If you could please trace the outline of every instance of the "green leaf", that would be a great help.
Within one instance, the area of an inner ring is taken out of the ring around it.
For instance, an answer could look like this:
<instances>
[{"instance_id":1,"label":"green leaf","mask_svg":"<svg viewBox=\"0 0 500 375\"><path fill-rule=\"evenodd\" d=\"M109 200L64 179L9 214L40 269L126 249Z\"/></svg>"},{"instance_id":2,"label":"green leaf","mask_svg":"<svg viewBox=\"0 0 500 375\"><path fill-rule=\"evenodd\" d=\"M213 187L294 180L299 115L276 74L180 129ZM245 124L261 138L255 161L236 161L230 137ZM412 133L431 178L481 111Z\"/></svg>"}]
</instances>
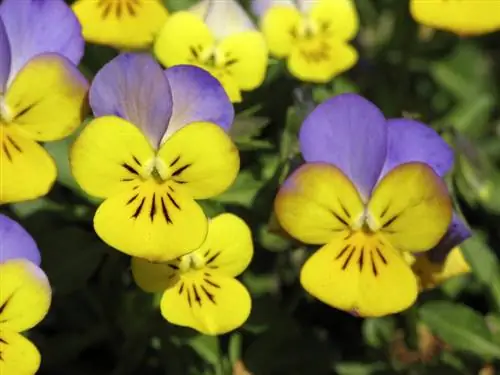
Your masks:
<instances>
[{"instance_id":1,"label":"green leaf","mask_svg":"<svg viewBox=\"0 0 500 375\"><path fill-rule=\"evenodd\" d=\"M213 199L216 201L226 204L239 204L248 207L252 204L255 197L259 190L264 184L263 180L258 180L254 174L250 170L245 170L240 172L235 181L228 190Z\"/></svg>"},{"instance_id":2,"label":"green leaf","mask_svg":"<svg viewBox=\"0 0 500 375\"><path fill-rule=\"evenodd\" d=\"M486 359L496 358L500 358L500 347L493 341L491 333L486 324L484 317L472 309L463 305L455 303L443 301L432 301L424 304L419 310L419 314L423 322L438 336L450 345L455 349L476 354Z\"/></svg>"},{"instance_id":3,"label":"green leaf","mask_svg":"<svg viewBox=\"0 0 500 375\"><path fill-rule=\"evenodd\" d=\"M217 336L209 336L200 334L192 338L187 341L187 345L191 347L201 357L207 362L214 366L218 366L220 362L221 358L220 350L219 345L219 340Z\"/></svg>"},{"instance_id":4,"label":"green leaf","mask_svg":"<svg viewBox=\"0 0 500 375\"><path fill-rule=\"evenodd\" d=\"M388 374L392 374L393 372L389 365L383 362L367 363L345 362L340 362L335 365L335 370L338 375L368 375L381 374L383 373Z\"/></svg>"},{"instance_id":5,"label":"green leaf","mask_svg":"<svg viewBox=\"0 0 500 375\"><path fill-rule=\"evenodd\" d=\"M230 362L233 366L241 359L242 353L242 339L243 337L241 333L237 332L235 332L230 336L229 343L228 353Z\"/></svg>"},{"instance_id":6,"label":"green leaf","mask_svg":"<svg viewBox=\"0 0 500 375\"><path fill-rule=\"evenodd\" d=\"M396 322L394 316L387 316L389 317L373 318L368 318L364 320L362 329L365 342L369 345L375 348L381 348L385 346L390 343L394 336L396 328Z\"/></svg>"}]
</instances>

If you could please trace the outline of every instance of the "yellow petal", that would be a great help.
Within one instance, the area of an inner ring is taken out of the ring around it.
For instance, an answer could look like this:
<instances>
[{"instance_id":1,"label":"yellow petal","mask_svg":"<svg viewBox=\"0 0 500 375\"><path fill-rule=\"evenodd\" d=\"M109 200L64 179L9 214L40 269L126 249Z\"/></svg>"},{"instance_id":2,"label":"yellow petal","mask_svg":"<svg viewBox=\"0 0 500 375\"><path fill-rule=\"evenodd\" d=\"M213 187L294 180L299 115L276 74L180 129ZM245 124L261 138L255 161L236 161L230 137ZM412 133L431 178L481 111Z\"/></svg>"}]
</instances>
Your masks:
<instances>
[{"instance_id":1,"label":"yellow petal","mask_svg":"<svg viewBox=\"0 0 500 375\"><path fill-rule=\"evenodd\" d=\"M500 29L500 2L496 1L456 0L436 0L432 1L424 0L412 0L410 4L411 13L415 20L425 25L454 32L461 35L477 35L494 31Z\"/></svg>"},{"instance_id":2,"label":"yellow petal","mask_svg":"<svg viewBox=\"0 0 500 375\"><path fill-rule=\"evenodd\" d=\"M239 170L240 162L238 150L230 138L221 127L211 123L197 122L189 125L174 133L163 145L158 154L168 168L164 175L170 175L175 184L180 185L190 195L196 199L205 199L218 195L227 189L233 182Z\"/></svg>"},{"instance_id":3,"label":"yellow petal","mask_svg":"<svg viewBox=\"0 0 500 375\"><path fill-rule=\"evenodd\" d=\"M179 280L178 274L175 267L166 263L153 263L145 259L134 257L131 262L131 269L134 280L141 289L147 292L153 293L163 291L175 285Z\"/></svg>"},{"instance_id":4,"label":"yellow petal","mask_svg":"<svg viewBox=\"0 0 500 375\"><path fill-rule=\"evenodd\" d=\"M234 277L242 273L248 267L253 255L253 247L251 231L246 223L238 217L232 214L224 213L210 220L207 237L200 249L196 250L196 254L202 259L207 267L212 270L216 270L218 274L222 274L230 277Z\"/></svg>"},{"instance_id":5,"label":"yellow petal","mask_svg":"<svg viewBox=\"0 0 500 375\"><path fill-rule=\"evenodd\" d=\"M161 313L166 320L173 324L192 328L204 334L211 335L217 335L226 333L240 327L247 319L251 310L251 298L246 288L236 279L212 273L197 272L191 274L187 274L173 287L165 291L161 301Z\"/></svg>"},{"instance_id":6,"label":"yellow petal","mask_svg":"<svg viewBox=\"0 0 500 375\"><path fill-rule=\"evenodd\" d=\"M264 80L266 72L268 59L266 43L261 33L256 31L248 31L231 35L222 40L219 45L217 53L223 56L225 67L227 74L233 77L241 90L252 90L261 85Z\"/></svg>"},{"instance_id":7,"label":"yellow petal","mask_svg":"<svg viewBox=\"0 0 500 375\"><path fill-rule=\"evenodd\" d=\"M0 332L0 374L5 375L32 375L36 373L39 368L41 360L40 354L35 346L27 339L18 333L10 330L1 329Z\"/></svg>"},{"instance_id":8,"label":"yellow petal","mask_svg":"<svg viewBox=\"0 0 500 375\"><path fill-rule=\"evenodd\" d=\"M222 70L201 65L196 65L206 70L213 75L217 79L224 89L227 95L232 103L238 103L242 101L241 91L237 83L235 76L228 74L228 72Z\"/></svg>"},{"instance_id":9,"label":"yellow petal","mask_svg":"<svg viewBox=\"0 0 500 375\"><path fill-rule=\"evenodd\" d=\"M357 51L350 45L337 38L327 38L318 36L308 39L304 39L297 42L292 49L290 56L287 63L289 71L297 78L303 81L319 83L325 83L354 66L358 59Z\"/></svg>"},{"instance_id":10,"label":"yellow petal","mask_svg":"<svg viewBox=\"0 0 500 375\"><path fill-rule=\"evenodd\" d=\"M319 25L326 26L329 34L344 41L352 40L357 33L359 28L359 21L354 1L352 0L319 0L311 7L309 15L311 19L315 21Z\"/></svg>"},{"instance_id":11,"label":"yellow petal","mask_svg":"<svg viewBox=\"0 0 500 375\"><path fill-rule=\"evenodd\" d=\"M154 46L154 52L156 56L162 64L169 67L180 64L190 64L196 60L196 51L200 51L213 46L215 40L212 34L201 18L188 12L181 11L174 14L167 19L156 40Z\"/></svg>"},{"instance_id":12,"label":"yellow petal","mask_svg":"<svg viewBox=\"0 0 500 375\"><path fill-rule=\"evenodd\" d=\"M368 210L372 221L370 225L373 230L380 230L391 244L402 251L426 251L436 245L446 232L451 222L452 216L452 210L451 201L446 186L439 176L428 166L422 163L413 162L400 165L388 173L375 188L368 206Z\"/></svg>"},{"instance_id":13,"label":"yellow petal","mask_svg":"<svg viewBox=\"0 0 500 375\"><path fill-rule=\"evenodd\" d=\"M72 7L82 26L82 32L85 39L89 42L108 45L125 48L141 48L149 46L167 18L167 11L161 0L77 0Z\"/></svg>"},{"instance_id":14,"label":"yellow petal","mask_svg":"<svg viewBox=\"0 0 500 375\"><path fill-rule=\"evenodd\" d=\"M43 147L34 141L19 135L14 129L0 124L0 204L36 199L47 194L55 181L57 174L56 166L53 160Z\"/></svg>"},{"instance_id":15,"label":"yellow petal","mask_svg":"<svg viewBox=\"0 0 500 375\"><path fill-rule=\"evenodd\" d=\"M287 56L291 53L295 40L291 31L297 28L301 21L301 16L297 8L293 6L278 5L270 8L264 15L261 22L261 28L271 54L278 58L282 58Z\"/></svg>"},{"instance_id":16,"label":"yellow petal","mask_svg":"<svg viewBox=\"0 0 500 375\"><path fill-rule=\"evenodd\" d=\"M411 269L406 263L399 252L381 237L358 232L344 236L338 235L309 258L301 270L300 280L304 288L312 295L330 306L366 317L382 316L403 311L414 303L418 292L417 281Z\"/></svg>"},{"instance_id":17,"label":"yellow petal","mask_svg":"<svg viewBox=\"0 0 500 375\"><path fill-rule=\"evenodd\" d=\"M83 130L73 145L70 152L70 163L74 177L78 183L88 194L101 198L105 198L129 188L134 179L147 174L147 165L154 158L154 151L146 138L136 126L118 117L112 116L104 116L91 121Z\"/></svg>"},{"instance_id":18,"label":"yellow petal","mask_svg":"<svg viewBox=\"0 0 500 375\"><path fill-rule=\"evenodd\" d=\"M292 236L303 242L311 244L323 244L329 242L337 233L345 231L363 214L364 207L356 189L350 180L337 168L329 164L315 163L310 163L302 166L291 175L283 185L277 195L274 206L278 220L283 228Z\"/></svg>"},{"instance_id":19,"label":"yellow petal","mask_svg":"<svg viewBox=\"0 0 500 375\"><path fill-rule=\"evenodd\" d=\"M21 259L16 259L0 264L0 274L2 285L0 289L0 333L4 330L9 330L21 332L31 328L37 324L44 318L48 311L51 301L51 290L49 282L43 271L31 262Z\"/></svg>"},{"instance_id":20,"label":"yellow petal","mask_svg":"<svg viewBox=\"0 0 500 375\"><path fill-rule=\"evenodd\" d=\"M68 60L57 54L42 54L31 59L19 72L7 91L5 98L6 110L10 121L19 133L29 138L40 141L49 141L61 139L72 133L82 123L85 113L85 100L88 87L87 83L74 65Z\"/></svg>"},{"instance_id":21,"label":"yellow petal","mask_svg":"<svg viewBox=\"0 0 500 375\"><path fill-rule=\"evenodd\" d=\"M127 190L113 195L106 199L98 208L94 218L94 228L102 240L111 246L127 254L156 262L164 262L186 254L198 248L205 239L208 225L206 216L201 208L191 197L183 186L175 185L170 182L160 183L153 180L148 180L143 182L133 182Z\"/></svg>"}]
</instances>

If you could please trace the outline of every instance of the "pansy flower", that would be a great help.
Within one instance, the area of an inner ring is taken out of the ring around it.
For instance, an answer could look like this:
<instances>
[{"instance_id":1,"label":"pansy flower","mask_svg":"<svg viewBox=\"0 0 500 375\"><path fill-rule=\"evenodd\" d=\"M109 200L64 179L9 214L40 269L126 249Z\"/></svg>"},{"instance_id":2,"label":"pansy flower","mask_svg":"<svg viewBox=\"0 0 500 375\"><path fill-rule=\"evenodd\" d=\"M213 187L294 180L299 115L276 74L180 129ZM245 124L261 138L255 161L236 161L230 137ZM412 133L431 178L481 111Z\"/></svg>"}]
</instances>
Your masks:
<instances>
[{"instance_id":1,"label":"pansy flower","mask_svg":"<svg viewBox=\"0 0 500 375\"><path fill-rule=\"evenodd\" d=\"M357 95L344 93L319 105L305 120L300 131L300 148L306 162L287 179L278 193L275 203L277 218L285 230L300 241L310 244L325 245L306 261L301 272L301 283L309 293L331 306L365 316L379 316L404 310L414 302L418 293L417 279L404 258L403 253L418 254L435 247L447 231L454 232L461 229L452 218L451 198L441 177L453 164L453 151L432 129L416 121L408 119L386 119L377 106Z\"/></svg>"},{"instance_id":2,"label":"pansy flower","mask_svg":"<svg viewBox=\"0 0 500 375\"><path fill-rule=\"evenodd\" d=\"M39 267L40 261L40 256L37 246L31 237L18 223L0 213L0 345L0 374L33 375L38 370L40 363L40 355L36 347L20 333L33 327L41 321L47 313L51 302L51 289L47 277Z\"/></svg>"},{"instance_id":3,"label":"pansy flower","mask_svg":"<svg viewBox=\"0 0 500 375\"><path fill-rule=\"evenodd\" d=\"M216 196L231 185L239 169L239 152L226 132L232 124L234 111L229 99L217 80L204 70L191 66L177 66L164 71L152 57L146 54L127 54L118 55L97 73L89 92L90 104L96 118L87 125L74 143L70 153L70 162L75 179L88 194L104 199L94 216L94 226L97 233L106 243L130 255L143 257L153 261L165 261L173 259L199 247L206 235L208 223L203 211L194 199L204 199Z\"/></svg>"},{"instance_id":4,"label":"pansy flower","mask_svg":"<svg viewBox=\"0 0 500 375\"><path fill-rule=\"evenodd\" d=\"M411 14L416 21L424 25L439 29L453 32L459 35L479 35L495 31L500 29L500 2L496 1L456 0L411 0L410 5Z\"/></svg>"},{"instance_id":5,"label":"pansy flower","mask_svg":"<svg viewBox=\"0 0 500 375\"><path fill-rule=\"evenodd\" d=\"M0 7L0 204L34 199L46 194L54 183L57 174L55 162L38 142L53 141L66 137L81 123L87 88L87 82L75 66L82 56L84 43L82 38L78 21L63 0L4 0Z\"/></svg>"},{"instance_id":6,"label":"pansy flower","mask_svg":"<svg viewBox=\"0 0 500 375\"><path fill-rule=\"evenodd\" d=\"M93 43L108 45L120 48L144 48L151 45L155 36L162 26L167 18L168 12L164 5L162 0L78 0L73 3L72 8L79 20L82 26L83 35L86 40Z\"/></svg>"},{"instance_id":7,"label":"pansy flower","mask_svg":"<svg viewBox=\"0 0 500 375\"><path fill-rule=\"evenodd\" d=\"M154 52L161 63L168 67L180 64L189 64L198 66L208 71L220 81L232 102L241 102L241 91L250 91L261 85L265 77L268 57L266 44L262 35L256 28L249 17L237 2L233 0L220 1L212 0L203 0L188 11L178 12L169 17L159 34L154 46Z\"/></svg>"},{"instance_id":8,"label":"pansy flower","mask_svg":"<svg viewBox=\"0 0 500 375\"><path fill-rule=\"evenodd\" d=\"M260 24L271 54L277 58L286 58L288 69L292 75L301 80L319 83L327 82L339 74L351 68L358 60L357 51L349 43L357 33L359 25L356 9L352 0L299 0L295 2L288 0L254 0L253 5L254 12L260 17Z\"/></svg>"},{"instance_id":9,"label":"pansy flower","mask_svg":"<svg viewBox=\"0 0 500 375\"><path fill-rule=\"evenodd\" d=\"M165 319L173 324L190 327L202 333L210 335L224 334L241 326L248 318L251 308L251 299L248 291L235 277L242 273L248 266L253 254L253 244L250 230L244 221L234 215L225 213L210 220L207 238L197 250L167 263L152 263L140 258L132 258L132 270L134 278L139 287L148 292L162 292L161 305L161 313Z\"/></svg>"}]
</instances>

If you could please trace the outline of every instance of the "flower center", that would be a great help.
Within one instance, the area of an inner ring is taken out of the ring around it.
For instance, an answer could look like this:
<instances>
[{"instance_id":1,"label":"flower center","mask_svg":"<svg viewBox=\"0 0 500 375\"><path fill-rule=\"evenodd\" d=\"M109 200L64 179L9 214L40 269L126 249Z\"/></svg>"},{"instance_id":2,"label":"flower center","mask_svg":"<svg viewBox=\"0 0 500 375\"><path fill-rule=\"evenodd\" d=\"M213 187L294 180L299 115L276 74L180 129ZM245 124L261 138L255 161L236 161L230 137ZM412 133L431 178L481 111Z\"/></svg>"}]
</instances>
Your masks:
<instances>
[{"instance_id":1,"label":"flower center","mask_svg":"<svg viewBox=\"0 0 500 375\"><path fill-rule=\"evenodd\" d=\"M331 58L331 48L328 42L329 32L329 24L325 23L321 24L314 20L304 18L299 24L290 31L290 33L305 60L309 62L316 63L324 61L329 61Z\"/></svg>"},{"instance_id":2,"label":"flower center","mask_svg":"<svg viewBox=\"0 0 500 375\"><path fill-rule=\"evenodd\" d=\"M191 55L188 60L189 63L203 67L210 71L215 71L219 74L229 74L229 68L234 64L238 62L237 58L232 57L230 52L222 51L215 45L194 45L190 47Z\"/></svg>"},{"instance_id":3,"label":"flower center","mask_svg":"<svg viewBox=\"0 0 500 375\"><path fill-rule=\"evenodd\" d=\"M10 109L6 104L4 100L3 96L0 95L0 125L6 125L12 121L14 117L14 115Z\"/></svg>"},{"instance_id":4,"label":"flower center","mask_svg":"<svg viewBox=\"0 0 500 375\"><path fill-rule=\"evenodd\" d=\"M205 259L196 252L192 253L188 254L181 257L180 260L178 267L179 267L179 272L182 273L186 273L192 271L198 271L204 268L205 266Z\"/></svg>"}]
</instances>

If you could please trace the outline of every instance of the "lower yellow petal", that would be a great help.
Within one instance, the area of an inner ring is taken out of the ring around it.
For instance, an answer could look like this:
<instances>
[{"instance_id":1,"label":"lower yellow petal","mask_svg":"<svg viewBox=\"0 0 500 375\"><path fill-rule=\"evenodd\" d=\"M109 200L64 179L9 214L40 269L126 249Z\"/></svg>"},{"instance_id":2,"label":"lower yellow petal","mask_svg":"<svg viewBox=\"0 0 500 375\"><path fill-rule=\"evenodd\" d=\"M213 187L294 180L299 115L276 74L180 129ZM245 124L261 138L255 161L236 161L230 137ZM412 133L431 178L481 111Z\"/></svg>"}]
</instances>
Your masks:
<instances>
[{"instance_id":1,"label":"lower yellow petal","mask_svg":"<svg viewBox=\"0 0 500 375\"><path fill-rule=\"evenodd\" d=\"M82 122L85 115L86 97L88 85L85 79L75 66L68 60L57 54L42 54L31 59L18 73L5 95L4 103L11 126L15 126L17 131L27 137L39 141L49 141L61 139L72 133Z\"/></svg>"},{"instance_id":2,"label":"lower yellow petal","mask_svg":"<svg viewBox=\"0 0 500 375\"><path fill-rule=\"evenodd\" d=\"M301 16L297 8L294 6L277 5L270 8L264 15L261 22L261 28L271 54L278 58L282 58L287 56L291 53L295 40L292 30L295 30L301 21Z\"/></svg>"},{"instance_id":3,"label":"lower yellow petal","mask_svg":"<svg viewBox=\"0 0 500 375\"><path fill-rule=\"evenodd\" d=\"M126 190L107 198L98 208L94 218L94 228L103 241L109 245L127 254L156 262L162 262L174 259L198 248L206 237L208 224L207 219L202 209L191 197L182 186L148 180L141 183L134 183Z\"/></svg>"},{"instance_id":4,"label":"lower yellow petal","mask_svg":"<svg viewBox=\"0 0 500 375\"><path fill-rule=\"evenodd\" d=\"M306 262L301 271L300 279L304 288L312 295L330 306L366 317L382 316L403 311L414 303L418 292L417 281L412 271L399 252L381 238L374 235L368 236L361 232L342 236L338 236L311 256Z\"/></svg>"},{"instance_id":5,"label":"lower yellow petal","mask_svg":"<svg viewBox=\"0 0 500 375\"><path fill-rule=\"evenodd\" d=\"M196 122L189 125L174 133L163 145L159 151L158 155L168 167L164 173L166 177L170 179L177 185L182 186L183 190L196 199L205 199L218 195L227 189L234 181L239 170L240 162L238 150L230 138L221 127L211 123Z\"/></svg>"},{"instance_id":6,"label":"lower yellow petal","mask_svg":"<svg viewBox=\"0 0 500 375\"><path fill-rule=\"evenodd\" d=\"M218 53L224 56L225 69L228 75L233 76L240 89L245 90L252 90L261 85L265 77L267 66L268 57L266 43L261 33L256 31L248 31L231 35L221 41L218 47Z\"/></svg>"},{"instance_id":7,"label":"lower yellow petal","mask_svg":"<svg viewBox=\"0 0 500 375\"><path fill-rule=\"evenodd\" d=\"M186 275L173 287L165 291L161 301L161 313L166 320L173 324L192 328L204 334L211 335L224 334L237 328L244 324L251 312L251 298L246 288L236 279L209 273L198 272Z\"/></svg>"},{"instance_id":8,"label":"lower yellow petal","mask_svg":"<svg viewBox=\"0 0 500 375\"><path fill-rule=\"evenodd\" d=\"M287 63L289 71L297 78L304 81L319 83L325 83L354 66L358 59L357 51L350 45L339 39L322 37L319 36L298 41L292 50Z\"/></svg>"},{"instance_id":9,"label":"lower yellow petal","mask_svg":"<svg viewBox=\"0 0 500 375\"><path fill-rule=\"evenodd\" d=\"M364 207L358 192L350 180L337 168L330 164L314 163L308 163L296 170L285 182L278 193L274 204L275 212L282 227L292 236L303 242L311 244L323 244L329 242L335 235L348 229L363 213Z\"/></svg>"},{"instance_id":10,"label":"lower yellow petal","mask_svg":"<svg viewBox=\"0 0 500 375\"><path fill-rule=\"evenodd\" d=\"M161 0L77 0L72 7L82 26L82 32L85 39L90 42L124 48L141 48L146 47L152 44L154 38L166 20L167 18L167 11Z\"/></svg>"},{"instance_id":11,"label":"lower yellow petal","mask_svg":"<svg viewBox=\"0 0 500 375\"><path fill-rule=\"evenodd\" d=\"M131 269L134 280L141 289L147 292L153 293L163 291L176 284L179 280L176 267L167 263L153 263L145 259L134 257L131 262Z\"/></svg>"},{"instance_id":12,"label":"lower yellow petal","mask_svg":"<svg viewBox=\"0 0 500 375\"><path fill-rule=\"evenodd\" d=\"M35 199L48 193L56 179L57 175L56 165L53 160L43 147L34 141L20 135L15 131L4 126L0 125L0 204L16 202Z\"/></svg>"},{"instance_id":13,"label":"lower yellow petal","mask_svg":"<svg viewBox=\"0 0 500 375\"><path fill-rule=\"evenodd\" d=\"M48 311L51 301L51 290L49 282L43 271L35 265L27 260L17 259L0 264L0 271L2 287L0 289L0 333L4 330L9 330L21 332L31 328L37 324L44 318Z\"/></svg>"},{"instance_id":14,"label":"lower yellow petal","mask_svg":"<svg viewBox=\"0 0 500 375\"><path fill-rule=\"evenodd\" d=\"M19 333L6 329L0 329L0 374L5 375L32 375L36 373L39 368L41 360L40 354L36 347L26 338Z\"/></svg>"},{"instance_id":15,"label":"lower yellow petal","mask_svg":"<svg viewBox=\"0 0 500 375\"><path fill-rule=\"evenodd\" d=\"M399 166L388 173L375 188L368 206L373 231L380 230L393 246L403 251L426 251L435 246L444 235L452 220L452 210L451 201L446 186L440 177L427 165L420 163L407 163Z\"/></svg>"}]
</instances>

